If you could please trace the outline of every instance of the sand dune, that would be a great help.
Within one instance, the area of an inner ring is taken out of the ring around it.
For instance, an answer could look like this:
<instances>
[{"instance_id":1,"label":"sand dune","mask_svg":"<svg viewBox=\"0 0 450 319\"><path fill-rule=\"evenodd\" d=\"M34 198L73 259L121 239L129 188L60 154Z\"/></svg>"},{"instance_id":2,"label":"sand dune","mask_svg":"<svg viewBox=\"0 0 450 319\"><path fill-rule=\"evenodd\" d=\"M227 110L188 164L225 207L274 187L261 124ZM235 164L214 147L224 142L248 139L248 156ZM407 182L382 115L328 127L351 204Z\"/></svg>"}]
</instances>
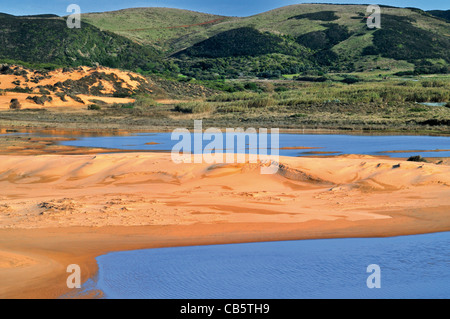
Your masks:
<instances>
[{"instance_id":1,"label":"sand dune","mask_svg":"<svg viewBox=\"0 0 450 319\"><path fill-rule=\"evenodd\" d=\"M71 226L154 225L190 224L204 222L227 221L302 222L315 219L324 220L346 219L350 220L388 218L383 214L378 214L373 211L384 212L395 209L430 207L437 204L450 205L450 166L368 158L283 158L277 175L260 175L260 164L189 164L177 165L172 162L169 154L134 153L126 154L63 156L44 155L32 157L4 156L0 164L0 187L5 190L0 198L0 228L35 228ZM418 196L421 200L412 200Z\"/></svg>"},{"instance_id":2,"label":"sand dune","mask_svg":"<svg viewBox=\"0 0 450 319\"><path fill-rule=\"evenodd\" d=\"M86 108L88 104L93 104L92 100L102 101L107 104L122 103L129 103L134 102L134 99L126 98L113 97L119 88L132 91L139 90L144 83L150 93L151 84L147 79L136 73L103 67L97 67L93 68L84 66L72 69L61 69L45 72L40 72L14 65L11 65L9 71L3 74L0 73L0 90L10 90L19 88L30 91L26 93L14 92L5 92L0 95L0 110L4 110L9 109L11 99L17 99L23 108L29 108L33 109L66 107L77 108ZM79 89L74 88L74 94L79 98L76 100L66 95L63 100L57 95L65 92L62 88L64 85L77 87L86 85L91 88L97 88L98 94L80 94ZM48 92L45 94L53 100L47 101L43 104L37 104L27 97L42 96L42 89Z\"/></svg>"},{"instance_id":3,"label":"sand dune","mask_svg":"<svg viewBox=\"0 0 450 319\"><path fill-rule=\"evenodd\" d=\"M102 101L107 104L122 104L131 103L135 101L134 99L128 98L105 97L103 96L99 97L80 94L78 96L84 103L77 102L69 98L65 101L62 101L60 98L53 94L50 94L53 100L50 102L45 102L44 105L39 105L35 103L31 100L27 99L29 96L33 96L35 94L18 93L6 92L2 95L0 95L0 110L5 110L9 109L11 99L17 99L23 108L30 109L58 108L64 108L87 109L87 105L94 104L89 100L97 100Z\"/></svg>"},{"instance_id":4,"label":"sand dune","mask_svg":"<svg viewBox=\"0 0 450 319\"><path fill-rule=\"evenodd\" d=\"M366 156L343 156L332 158L280 158L280 169L276 175L260 175L260 164L174 164L169 154L151 153L125 153L102 155L77 155L1 156L0 169L0 297L55 297L67 291L65 266L76 262L83 266L83 281L94 274L96 269L94 257L108 251L184 245L315 238L378 236L389 236L450 230L450 166L410 162Z\"/></svg>"}]
</instances>

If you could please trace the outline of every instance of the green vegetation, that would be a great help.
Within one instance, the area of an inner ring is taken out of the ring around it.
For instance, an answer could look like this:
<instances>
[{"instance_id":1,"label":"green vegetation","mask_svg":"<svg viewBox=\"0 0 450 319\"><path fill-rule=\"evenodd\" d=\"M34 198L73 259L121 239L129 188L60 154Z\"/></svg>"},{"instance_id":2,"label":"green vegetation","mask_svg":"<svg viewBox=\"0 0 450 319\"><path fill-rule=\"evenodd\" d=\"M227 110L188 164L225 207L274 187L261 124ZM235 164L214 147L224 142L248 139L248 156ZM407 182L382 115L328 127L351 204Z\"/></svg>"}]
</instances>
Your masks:
<instances>
[{"instance_id":1,"label":"green vegetation","mask_svg":"<svg viewBox=\"0 0 450 319\"><path fill-rule=\"evenodd\" d=\"M307 59L276 53L253 57L254 56L247 56L220 58L213 59L209 58L196 58L182 59L177 62L182 73L188 77L200 80L212 80L235 79L243 76L265 78L278 78L285 74L294 74L306 71L314 67L314 63Z\"/></svg>"},{"instance_id":2,"label":"green vegetation","mask_svg":"<svg viewBox=\"0 0 450 319\"><path fill-rule=\"evenodd\" d=\"M82 20L95 26L102 30L107 30L130 39L137 43L156 47L160 51L167 52L169 54L190 46L194 43L208 38L209 29L216 24L235 19L233 18L220 16L185 10L166 8L134 8L112 12L94 13L82 14ZM190 39L186 41L184 39L187 34L191 35Z\"/></svg>"},{"instance_id":3,"label":"green vegetation","mask_svg":"<svg viewBox=\"0 0 450 319\"><path fill-rule=\"evenodd\" d=\"M240 117L265 114L274 114L274 116L285 116L289 118L288 122L305 121L314 122L327 115L336 119L340 118L355 119L362 117L367 119L390 123L394 121L413 123L426 123L423 125L439 125L446 122L450 115L449 109L445 107L435 107L423 105L418 106L416 102L446 102L450 100L450 78L436 79L427 79L417 82L397 80L381 81L360 81L353 84L346 84L339 80L339 76L335 76L336 81L328 80L324 82L288 82L290 86L280 83L275 83L271 89L260 87L261 93L247 90L230 93L223 93L211 96L202 102L195 102L183 103L176 106L175 111L186 113L203 113L207 112L219 115L238 113Z\"/></svg>"},{"instance_id":4,"label":"green vegetation","mask_svg":"<svg viewBox=\"0 0 450 319\"><path fill-rule=\"evenodd\" d=\"M15 60L2 58L0 56L0 64L17 65L23 66L23 67L40 71L51 71L63 67L63 65L59 65L52 63L45 63L27 62L19 60Z\"/></svg>"},{"instance_id":5,"label":"green vegetation","mask_svg":"<svg viewBox=\"0 0 450 319\"><path fill-rule=\"evenodd\" d=\"M192 102L180 103L175 106L175 111L186 113L195 113L193 114L199 113L203 113L210 112L213 108L211 104L210 104L204 102L194 101Z\"/></svg>"},{"instance_id":6,"label":"green vegetation","mask_svg":"<svg viewBox=\"0 0 450 319\"><path fill-rule=\"evenodd\" d=\"M136 107L133 103L102 108L95 116L108 119L108 116L113 116L113 121L132 121L136 123L151 123L156 126L161 125L165 127L189 127L194 119L202 119L212 127L274 127L299 129L308 128L351 130L388 130L414 132L442 132L450 133L448 129L450 122L450 109L444 106L419 105L415 99L430 101L449 101L449 93L450 77L422 77L417 82L398 79L380 80L375 76L369 80L368 75L362 81L352 84L345 84L340 81L342 75L335 74L324 82L286 81L226 81L231 85L246 87L242 91L217 93L203 98L175 103L171 105L159 104L149 107Z\"/></svg>"},{"instance_id":7,"label":"green vegetation","mask_svg":"<svg viewBox=\"0 0 450 319\"><path fill-rule=\"evenodd\" d=\"M438 17L448 21L450 21L450 10L431 10L426 12L436 17Z\"/></svg>"},{"instance_id":8,"label":"green vegetation","mask_svg":"<svg viewBox=\"0 0 450 319\"><path fill-rule=\"evenodd\" d=\"M307 13L305 14L299 15L289 18L290 19L307 19L312 20L331 21L338 20L339 18L335 13L334 11L320 11L318 12Z\"/></svg>"},{"instance_id":9,"label":"green vegetation","mask_svg":"<svg viewBox=\"0 0 450 319\"><path fill-rule=\"evenodd\" d=\"M115 12L83 15L88 22L102 29L107 30L160 50L166 56L160 61L151 61L144 72L173 73L201 80L213 81L228 78L257 77L262 78L280 78L289 74L306 75L312 71L327 73L332 72L354 72L363 68L370 69L370 65L381 66L407 75L449 73L449 56L448 37L450 26L447 22L421 10L383 6L383 28L379 30L368 29L365 22L366 5L301 4L281 8L246 18L212 16L184 10L158 8L130 9Z\"/></svg>"},{"instance_id":10,"label":"green vegetation","mask_svg":"<svg viewBox=\"0 0 450 319\"><path fill-rule=\"evenodd\" d=\"M155 60L158 56L157 51L150 47L143 47L125 38L106 31L102 31L91 25L82 22L82 29L68 29L64 19L48 18L23 18L7 16L9 17L0 17L0 23L2 27L0 31L0 60L10 63L24 61L29 67L37 65L47 69L51 69L58 66L75 66L86 65L91 66L97 63L110 67L118 67L132 70L138 67L146 68L147 61Z\"/></svg>"},{"instance_id":11,"label":"green vegetation","mask_svg":"<svg viewBox=\"0 0 450 319\"><path fill-rule=\"evenodd\" d=\"M273 53L283 53L282 38L269 33L262 33L253 28L247 27L235 29L220 33L206 40L196 44L185 50L180 52L175 56L185 55L193 57L219 58L237 56L255 56Z\"/></svg>"},{"instance_id":12,"label":"green vegetation","mask_svg":"<svg viewBox=\"0 0 450 319\"><path fill-rule=\"evenodd\" d=\"M17 63L33 68L48 70L60 67L100 64L106 66L133 70L145 75L156 74L171 78L181 75L187 82L191 79L213 81L246 77L279 78L288 75L310 76L311 72L322 73L367 71L371 65L397 71L397 75L407 75L449 73L450 57L450 26L446 20L432 16L434 12L428 13L418 9L406 8L383 7L383 27L378 30L368 29L365 22L366 6L360 5L300 4L281 8L245 18L226 17L176 9L158 8L142 8L100 13L84 14L82 18L82 29L68 29L63 18L44 15L29 17L16 17L6 14L0 15L1 28L0 33L0 62Z\"/></svg>"},{"instance_id":13,"label":"green vegetation","mask_svg":"<svg viewBox=\"0 0 450 319\"><path fill-rule=\"evenodd\" d=\"M183 83L177 81L159 80L155 83L165 88L169 95L162 98L169 100L177 96L179 101L172 104L155 103L155 93L133 95L137 102L104 106L93 98L85 105L98 105L101 109L88 114L71 112L67 113L51 111L40 114L40 121L63 124L75 122L79 125L93 126L110 125L146 129L150 127L161 128L191 127L194 119L203 119L206 127L274 127L290 129L321 129L359 131L384 131L450 134L450 107L436 105L422 105L417 102L450 102L450 77L441 75L416 77L412 79L391 78L387 79L379 78L378 73L359 74L360 81L352 84L343 84L342 79L353 74L328 74L325 82L298 81L292 80L259 80L255 81L243 80L229 80L222 83L240 90L233 92L221 92L215 94L192 81ZM17 111L2 112L2 120L8 119L12 121L36 121L36 115L26 110ZM60 95L69 101L78 96ZM194 92L198 92L195 98L192 98Z\"/></svg>"},{"instance_id":14,"label":"green vegetation","mask_svg":"<svg viewBox=\"0 0 450 319\"><path fill-rule=\"evenodd\" d=\"M323 50L330 49L337 44L349 38L350 35L346 26L341 26L338 24L329 23L324 25L327 29L323 31L314 31L303 35L297 38L297 42L313 50Z\"/></svg>"},{"instance_id":15,"label":"green vegetation","mask_svg":"<svg viewBox=\"0 0 450 319\"><path fill-rule=\"evenodd\" d=\"M383 27L373 33L373 46L368 47L364 50L363 54L374 55L379 54L384 57L410 61L420 66L423 59L444 59L446 63L450 63L450 38L445 35L438 34L429 30L422 29L416 26L417 20L410 17L403 17L387 14L383 14Z\"/></svg>"},{"instance_id":16,"label":"green vegetation","mask_svg":"<svg viewBox=\"0 0 450 319\"><path fill-rule=\"evenodd\" d=\"M230 123L266 127L299 128L362 129L434 130L447 132L450 121L450 24L444 18L416 9L383 6L382 29L367 29L365 5L302 4L281 8L249 17L224 17L183 10L159 8L132 9L83 15L82 30L68 29L63 18L51 16L17 17L0 13L0 63L19 64L37 71L33 78L26 77L8 92L28 93L30 100L42 105L53 96L66 102L84 102L78 95L83 94L98 96L107 95L100 78L111 84L115 97L135 98L135 103L105 105L95 98L86 103L86 108L99 111L90 113L90 118L99 119L111 115L110 123L130 117L137 123L176 123L183 126L194 118L203 118L226 125ZM77 80L62 81L53 86L47 85L32 91L25 82L39 83L50 70L60 67L69 68L97 64L135 71L149 78L151 83L140 82L137 89L127 89L122 80L99 71ZM21 75L19 69L0 65L1 74ZM158 99L185 101L171 105L156 103ZM445 102L446 106L419 105L425 102Z\"/></svg>"},{"instance_id":17,"label":"green vegetation","mask_svg":"<svg viewBox=\"0 0 450 319\"><path fill-rule=\"evenodd\" d=\"M46 101L47 102L51 102L53 100L51 96L43 95L39 96L28 96L27 99L32 101L38 105L44 105Z\"/></svg>"},{"instance_id":18,"label":"green vegetation","mask_svg":"<svg viewBox=\"0 0 450 319\"><path fill-rule=\"evenodd\" d=\"M148 94L137 94L139 95L133 97L135 98L134 106L140 108L147 108L152 107L157 105L157 104L153 97Z\"/></svg>"}]
</instances>

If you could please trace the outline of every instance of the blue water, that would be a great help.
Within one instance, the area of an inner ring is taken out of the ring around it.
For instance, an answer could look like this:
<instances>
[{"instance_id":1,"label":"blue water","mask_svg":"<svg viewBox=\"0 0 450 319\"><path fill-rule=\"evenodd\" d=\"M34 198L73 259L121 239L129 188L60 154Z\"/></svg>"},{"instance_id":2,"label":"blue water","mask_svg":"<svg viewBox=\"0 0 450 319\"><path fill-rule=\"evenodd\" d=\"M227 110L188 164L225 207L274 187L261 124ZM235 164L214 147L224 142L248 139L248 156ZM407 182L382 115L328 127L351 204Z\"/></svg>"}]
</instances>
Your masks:
<instances>
[{"instance_id":1,"label":"blue water","mask_svg":"<svg viewBox=\"0 0 450 319\"><path fill-rule=\"evenodd\" d=\"M97 278L88 282L85 289L101 289L107 298L210 299L261 299L358 298L450 298L450 232L389 238L312 240L172 248L142 250L110 253L96 258L100 269ZM367 273L367 267L372 264L379 265L381 272L380 280L381 288L368 289L366 282L371 273Z\"/></svg>"},{"instance_id":2,"label":"blue water","mask_svg":"<svg viewBox=\"0 0 450 319\"><path fill-rule=\"evenodd\" d=\"M448 103L446 102L422 102L417 104L420 104L428 106L444 106Z\"/></svg>"},{"instance_id":3,"label":"blue water","mask_svg":"<svg viewBox=\"0 0 450 319\"><path fill-rule=\"evenodd\" d=\"M311 152L325 152L320 155L362 154L367 155L388 155L392 157L407 157L415 155L420 155L424 157L450 157L450 151L440 152L409 152L407 151L446 150L450 150L450 137L444 136L380 136L358 135L337 135L325 134L321 135L317 134L280 134L279 141L279 155L284 156L304 156L311 155ZM171 141L171 133L144 133L127 136L93 137L85 137L72 141L63 142L62 145L67 145L81 147L94 147L124 149L134 151L146 150L153 151L171 151L173 147L179 140ZM226 152L258 152L255 150L247 150L237 149L236 145L235 148L226 150ZM314 147L318 149L302 149L286 150L285 147ZM195 153L193 140L194 134L191 135L192 147L191 151ZM210 141L203 141L202 149L206 148ZM406 152L398 153L383 153L387 151L398 151L398 150ZM225 134L224 134L222 143L225 149ZM146 145L146 143L159 143L155 145ZM267 139L270 148L270 136Z\"/></svg>"}]
</instances>

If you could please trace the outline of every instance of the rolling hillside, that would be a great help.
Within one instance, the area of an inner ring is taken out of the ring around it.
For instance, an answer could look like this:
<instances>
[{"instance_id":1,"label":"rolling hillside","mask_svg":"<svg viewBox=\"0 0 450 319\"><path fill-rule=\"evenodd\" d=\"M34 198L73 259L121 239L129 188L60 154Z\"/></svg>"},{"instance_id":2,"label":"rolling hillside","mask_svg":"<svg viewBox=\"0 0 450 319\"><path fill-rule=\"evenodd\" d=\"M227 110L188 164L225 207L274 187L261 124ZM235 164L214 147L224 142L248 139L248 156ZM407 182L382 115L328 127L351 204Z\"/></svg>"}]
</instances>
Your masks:
<instances>
[{"instance_id":1,"label":"rolling hillside","mask_svg":"<svg viewBox=\"0 0 450 319\"><path fill-rule=\"evenodd\" d=\"M82 23L82 29L68 29L64 18L56 18L52 16L17 17L9 15L0 15L0 60L20 61L37 64L47 63L59 66L75 66L100 64L104 66L131 69L145 65L147 61L156 59L159 54L152 46L143 47L126 38L107 31L102 31L88 23Z\"/></svg>"},{"instance_id":2,"label":"rolling hillside","mask_svg":"<svg viewBox=\"0 0 450 319\"><path fill-rule=\"evenodd\" d=\"M284 7L260 14L244 18L211 16L189 11L175 9L155 8L132 9L106 13L85 15L88 22L99 27L162 49L166 55L173 57L181 68L181 72L194 77L207 77L213 74L232 76L241 73L253 75L296 73L311 69L350 71L379 67L411 71L415 68L421 72L430 73L447 73L450 60L450 25L444 20L421 10L389 7L382 7L382 30L368 29L366 25L366 5L354 5L300 4ZM265 41L265 46L257 41ZM140 29L132 30L142 24Z\"/></svg>"},{"instance_id":3,"label":"rolling hillside","mask_svg":"<svg viewBox=\"0 0 450 319\"><path fill-rule=\"evenodd\" d=\"M64 19L52 16L16 17L4 14L0 15L0 60L8 60L41 63L52 63L60 66L99 65L153 73L179 74L200 79L235 78L240 76L277 77L284 75L305 73L316 74L331 72L358 72L376 68L395 71L423 73L449 73L450 57L450 25L441 15L446 12L425 12L418 9L406 8L382 7L382 29L368 29L366 23L366 5L301 4L284 7L249 17L226 17L184 10L163 8L139 8L100 13L91 13L82 15L83 29L75 30L66 28Z\"/></svg>"},{"instance_id":4,"label":"rolling hillside","mask_svg":"<svg viewBox=\"0 0 450 319\"><path fill-rule=\"evenodd\" d=\"M103 30L107 30L128 38L140 44L154 46L159 49L166 52L171 52L183 46L183 44L188 46L200 40L207 38L209 34L208 31L214 25L234 20L233 18L185 10L166 8L133 8L118 11L99 13L93 13L83 14L83 20ZM188 36L186 45L183 39Z\"/></svg>"},{"instance_id":5,"label":"rolling hillside","mask_svg":"<svg viewBox=\"0 0 450 319\"><path fill-rule=\"evenodd\" d=\"M450 22L450 10L429 10L431 11L426 11L430 14L436 17L438 17L446 20Z\"/></svg>"}]
</instances>

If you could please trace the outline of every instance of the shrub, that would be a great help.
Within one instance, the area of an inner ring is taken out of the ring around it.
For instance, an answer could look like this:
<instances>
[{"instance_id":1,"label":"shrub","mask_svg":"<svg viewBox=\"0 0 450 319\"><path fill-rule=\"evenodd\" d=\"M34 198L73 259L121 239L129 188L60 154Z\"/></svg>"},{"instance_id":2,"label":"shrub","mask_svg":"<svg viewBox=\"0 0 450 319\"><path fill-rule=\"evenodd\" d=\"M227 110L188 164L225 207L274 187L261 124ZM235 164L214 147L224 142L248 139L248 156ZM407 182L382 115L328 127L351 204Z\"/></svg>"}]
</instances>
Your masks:
<instances>
[{"instance_id":1,"label":"shrub","mask_svg":"<svg viewBox=\"0 0 450 319\"><path fill-rule=\"evenodd\" d=\"M410 107L409 112L414 112L418 113L423 112L427 112L428 110L429 109L418 107L413 107L415 108L411 108Z\"/></svg>"},{"instance_id":2,"label":"shrub","mask_svg":"<svg viewBox=\"0 0 450 319\"><path fill-rule=\"evenodd\" d=\"M427 81L422 81L421 83L424 88L430 88L445 87L446 85L447 84L443 81L433 80L425 80Z\"/></svg>"},{"instance_id":3,"label":"shrub","mask_svg":"<svg viewBox=\"0 0 450 319\"><path fill-rule=\"evenodd\" d=\"M157 103L150 95L146 94L144 95L140 95L136 96L135 101L134 103L136 107L147 107L156 106L157 104Z\"/></svg>"},{"instance_id":4,"label":"shrub","mask_svg":"<svg viewBox=\"0 0 450 319\"><path fill-rule=\"evenodd\" d=\"M135 104L133 103L127 103L125 104L115 104L114 103L113 108L130 109L134 109L135 108Z\"/></svg>"},{"instance_id":5,"label":"shrub","mask_svg":"<svg viewBox=\"0 0 450 319\"><path fill-rule=\"evenodd\" d=\"M175 110L179 112L188 113L204 113L212 111L212 107L211 104L204 102L195 101L193 102L180 103L175 106Z\"/></svg>"},{"instance_id":6,"label":"shrub","mask_svg":"<svg viewBox=\"0 0 450 319\"><path fill-rule=\"evenodd\" d=\"M21 109L21 105L19 101L17 100L19 99L11 99L10 104L10 109Z\"/></svg>"},{"instance_id":7,"label":"shrub","mask_svg":"<svg viewBox=\"0 0 450 319\"><path fill-rule=\"evenodd\" d=\"M415 155L417 156L412 156L407 159L407 161L422 162L429 162L426 159L419 155Z\"/></svg>"},{"instance_id":8,"label":"shrub","mask_svg":"<svg viewBox=\"0 0 450 319\"><path fill-rule=\"evenodd\" d=\"M313 82L324 82L328 80L328 78L323 76L318 77L308 76L297 76L299 77L294 77L294 80L300 81Z\"/></svg>"},{"instance_id":9,"label":"shrub","mask_svg":"<svg viewBox=\"0 0 450 319\"><path fill-rule=\"evenodd\" d=\"M252 82L249 82L245 84L244 87L247 90L255 91L256 92L260 92L261 90L261 89L256 83Z\"/></svg>"},{"instance_id":10,"label":"shrub","mask_svg":"<svg viewBox=\"0 0 450 319\"><path fill-rule=\"evenodd\" d=\"M27 87L24 88L17 86L16 87L12 89L8 89L8 91L16 93L32 93L33 90Z\"/></svg>"},{"instance_id":11,"label":"shrub","mask_svg":"<svg viewBox=\"0 0 450 319\"><path fill-rule=\"evenodd\" d=\"M36 104L40 105L44 105L46 101L50 102L54 99L50 96L43 95L41 96L29 96L28 95L27 100L31 100L35 102Z\"/></svg>"},{"instance_id":12,"label":"shrub","mask_svg":"<svg viewBox=\"0 0 450 319\"><path fill-rule=\"evenodd\" d=\"M308 13L291 17L288 19L307 19L311 20L328 21L333 21L338 19L340 18L336 15L334 11L322 11L318 12Z\"/></svg>"},{"instance_id":13,"label":"shrub","mask_svg":"<svg viewBox=\"0 0 450 319\"><path fill-rule=\"evenodd\" d=\"M88 110L101 110L101 107L99 105L93 104L88 106Z\"/></svg>"},{"instance_id":14,"label":"shrub","mask_svg":"<svg viewBox=\"0 0 450 319\"><path fill-rule=\"evenodd\" d=\"M279 93L280 92L284 92L289 91L289 88L284 86L278 86L280 87L276 87L275 90L274 88L275 92Z\"/></svg>"},{"instance_id":15,"label":"shrub","mask_svg":"<svg viewBox=\"0 0 450 319\"><path fill-rule=\"evenodd\" d=\"M70 99L71 98L75 101L82 104L85 104L83 100L81 98L74 94L69 94Z\"/></svg>"},{"instance_id":16,"label":"shrub","mask_svg":"<svg viewBox=\"0 0 450 319\"><path fill-rule=\"evenodd\" d=\"M67 102L66 95L66 94L62 92L58 92L57 94L56 92L56 96L60 98L62 102Z\"/></svg>"},{"instance_id":17,"label":"shrub","mask_svg":"<svg viewBox=\"0 0 450 319\"><path fill-rule=\"evenodd\" d=\"M361 81L359 78L351 76L347 77L345 77L341 82L348 84L352 84L357 83Z\"/></svg>"}]
</instances>

